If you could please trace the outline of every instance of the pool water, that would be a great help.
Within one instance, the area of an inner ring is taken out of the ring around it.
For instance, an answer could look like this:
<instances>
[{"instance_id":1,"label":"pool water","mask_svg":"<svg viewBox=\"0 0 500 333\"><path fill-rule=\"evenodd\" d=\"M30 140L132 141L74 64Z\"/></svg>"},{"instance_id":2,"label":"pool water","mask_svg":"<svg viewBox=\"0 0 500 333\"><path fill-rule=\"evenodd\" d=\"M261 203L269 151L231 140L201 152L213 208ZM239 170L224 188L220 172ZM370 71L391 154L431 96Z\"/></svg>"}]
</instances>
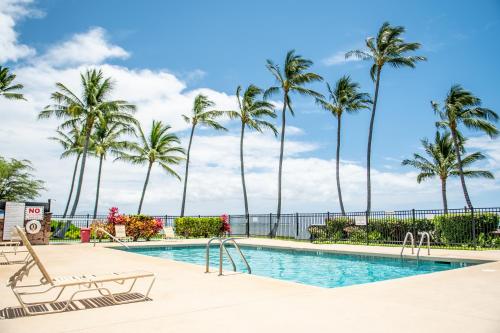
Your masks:
<instances>
[{"instance_id":1,"label":"pool water","mask_svg":"<svg viewBox=\"0 0 500 333\"><path fill-rule=\"evenodd\" d=\"M377 256L340 254L318 251L317 252L260 247L240 246L252 270L252 274L316 286L330 288L374 282L442 271L475 265L464 262L442 262L394 258L381 257ZM205 246L169 246L167 247L151 247L131 248L124 251L201 265L205 265ZM233 247L227 247L236 264L237 270L241 272L246 272L246 266ZM210 264L212 271L218 267L219 246L213 246L210 251ZM224 269L228 271L233 270L229 261L225 256L224 261ZM204 272L205 267L200 267L200 272Z\"/></svg>"}]
</instances>

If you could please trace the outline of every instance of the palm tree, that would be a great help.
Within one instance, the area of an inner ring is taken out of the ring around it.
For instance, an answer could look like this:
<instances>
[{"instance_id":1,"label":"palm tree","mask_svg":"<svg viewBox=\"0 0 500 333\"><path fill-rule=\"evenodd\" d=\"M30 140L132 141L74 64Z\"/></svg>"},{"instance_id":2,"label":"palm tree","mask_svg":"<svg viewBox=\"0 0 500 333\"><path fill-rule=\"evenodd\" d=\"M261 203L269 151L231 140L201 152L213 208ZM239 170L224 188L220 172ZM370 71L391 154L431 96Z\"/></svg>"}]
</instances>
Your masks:
<instances>
[{"instance_id":1,"label":"palm tree","mask_svg":"<svg viewBox=\"0 0 500 333\"><path fill-rule=\"evenodd\" d=\"M406 67L414 68L417 62L426 60L426 58L421 56L410 56L406 55L408 52L417 50L422 46L418 43L406 43L401 36L405 32L405 28L401 26L392 26L386 21L378 31L377 37L368 37L365 42L366 46L369 50L354 50L346 53L346 58L352 57L356 57L363 60L369 60L373 62L370 71L370 75L375 84L374 98L370 122L367 152L367 213L369 214L371 210L371 149L374 123L379 91L380 79L382 70L385 64L388 64L395 68Z\"/></svg>"},{"instance_id":2,"label":"palm tree","mask_svg":"<svg viewBox=\"0 0 500 333\"><path fill-rule=\"evenodd\" d=\"M448 213L447 197L446 193L447 179L451 176L460 176L461 172L456 153L453 140L449 132L441 134L438 130L435 135L434 143L430 143L426 138L421 141L425 152L428 158L416 153L413 155L413 159L405 159L401 165L408 165L420 170L420 172L417 177L417 182L419 183L430 178L439 177L441 184L441 189L444 212ZM473 178L483 178L494 179L492 172L482 170L463 170L464 177ZM462 166L467 167L479 160L485 159L485 157L481 152L476 152L464 157L462 161ZM460 138L459 149L461 153L465 152L463 147L464 139Z\"/></svg>"},{"instance_id":3,"label":"palm tree","mask_svg":"<svg viewBox=\"0 0 500 333\"><path fill-rule=\"evenodd\" d=\"M110 78L104 79L102 71L93 69L81 74L82 96L80 98L62 83L56 83L58 90L51 95L54 104L46 107L39 115L39 119L54 117L68 120L61 125L62 128L73 126L76 122L82 126L85 138L84 143L84 148L82 153L79 177L74 202L70 213L71 217L75 214L78 204L82 187L84 173L87 155L89 148L90 140L95 121L98 117L110 112L114 113L113 118L122 120L129 123L137 123L130 112L135 112L135 106L123 100L107 100L113 89L113 84Z\"/></svg>"},{"instance_id":4,"label":"palm tree","mask_svg":"<svg viewBox=\"0 0 500 333\"><path fill-rule=\"evenodd\" d=\"M458 169L465 200L469 209L473 208L467 189L465 181L465 172L463 171L464 161L461 156L459 137L459 127L462 123L466 128L486 133L491 138L497 136L499 132L497 128L494 124L498 119L498 115L493 111L489 109L481 107L481 100L470 92L464 89L459 85L453 85L450 90L444 102L444 107L440 110L438 103L431 101L431 105L436 114L442 119L436 123L436 126L449 129L452 137L458 164Z\"/></svg>"},{"instance_id":5,"label":"palm tree","mask_svg":"<svg viewBox=\"0 0 500 333\"><path fill-rule=\"evenodd\" d=\"M75 180L79 162L83 151L84 143L84 137L81 129L74 127L67 133L63 132L60 128L56 130L57 136L48 138L57 142L62 146L64 150L60 157L62 159L71 156L76 155L74 167L70 189L67 201L63 215L63 218L66 217L69 207L73 193Z\"/></svg>"},{"instance_id":6,"label":"palm tree","mask_svg":"<svg viewBox=\"0 0 500 333\"><path fill-rule=\"evenodd\" d=\"M228 113L230 117L240 119L241 123L240 144L240 155L241 177L244 201L245 213L245 219L248 219L249 211L245 179L244 162L244 157L243 148L245 128L253 129L261 133L262 133L264 129L269 129L277 136L277 130L273 124L261 118L267 117L276 118L273 105L266 101L256 99L264 92L261 89L254 85L250 85L244 92L241 98L241 86L237 86L236 94L239 110L237 111L229 111Z\"/></svg>"},{"instance_id":7,"label":"palm tree","mask_svg":"<svg viewBox=\"0 0 500 333\"><path fill-rule=\"evenodd\" d=\"M283 96L283 101L281 117L282 117L281 127L280 150L278 177L278 193L277 220L273 229L272 234L274 234L279 224L281 212L282 180L282 170L286 121L286 112L287 107L293 117L294 111L292 106L290 93L297 93L304 96L311 96L317 98L323 98L322 95L310 89L304 87L305 84L323 80L321 76L312 72L307 72L314 63L310 60L306 59L299 55L295 54L295 50L289 50L286 55L283 70L271 60L267 60L267 68L273 76L277 84L267 89L264 94L264 100L280 92Z\"/></svg>"},{"instance_id":8,"label":"palm tree","mask_svg":"<svg viewBox=\"0 0 500 333\"><path fill-rule=\"evenodd\" d=\"M0 66L0 95L7 99L18 100L25 100L23 93L15 92L24 88L23 84L17 84L11 85L15 79L17 75L9 73L9 68Z\"/></svg>"},{"instance_id":9,"label":"palm tree","mask_svg":"<svg viewBox=\"0 0 500 333\"><path fill-rule=\"evenodd\" d=\"M106 114L99 116L95 124L95 129L92 138L93 144L92 151L99 159L99 163L97 181L95 203L93 215L94 220L96 218L98 206L101 178L103 160L105 160L109 151L112 155L117 155L128 146L128 142L121 140L121 137L126 134L135 134L134 128L129 124L121 120L117 120L113 119L113 113L106 113Z\"/></svg>"},{"instance_id":10,"label":"palm tree","mask_svg":"<svg viewBox=\"0 0 500 333\"><path fill-rule=\"evenodd\" d=\"M323 108L331 113L337 120L337 136L336 159L336 178L338 197L342 215L345 215L345 211L342 196L340 180L340 157L341 135L341 119L344 112L351 113L355 113L362 109L368 109L371 102L370 98L368 94L359 92L359 84L351 80L347 75L340 78L336 83L333 90L327 82L328 96L329 101L322 99L317 99L317 103Z\"/></svg>"},{"instance_id":11,"label":"palm tree","mask_svg":"<svg viewBox=\"0 0 500 333\"><path fill-rule=\"evenodd\" d=\"M227 131L227 129L217 122L216 119L217 118L224 114L224 112L210 109L215 105L206 95L198 94L195 98L191 115L183 115L184 120L191 125L191 130L187 153L184 182L182 203L181 212L181 217L184 217L187 187L191 147L195 129L198 124L217 130Z\"/></svg>"},{"instance_id":12,"label":"palm tree","mask_svg":"<svg viewBox=\"0 0 500 333\"><path fill-rule=\"evenodd\" d=\"M139 125L138 127L140 143L127 143L127 150L130 152L117 152L118 157L114 160L121 160L138 165L143 165L147 164L148 168L137 213L140 214L152 167L155 163L159 165L169 174L174 176L180 180L180 176L170 167L173 165L178 165L183 159L184 149L179 146L180 141L176 134L168 133L172 126L165 125L160 121L153 121L151 131L147 137Z\"/></svg>"}]
</instances>

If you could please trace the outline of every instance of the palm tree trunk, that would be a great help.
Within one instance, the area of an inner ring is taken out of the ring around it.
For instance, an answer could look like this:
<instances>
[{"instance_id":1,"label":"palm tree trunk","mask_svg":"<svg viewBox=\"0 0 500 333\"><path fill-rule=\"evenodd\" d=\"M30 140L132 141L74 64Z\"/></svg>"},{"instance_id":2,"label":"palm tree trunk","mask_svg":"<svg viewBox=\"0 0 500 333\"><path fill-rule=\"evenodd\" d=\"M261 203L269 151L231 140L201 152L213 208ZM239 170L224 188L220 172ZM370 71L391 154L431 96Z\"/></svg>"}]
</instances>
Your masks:
<instances>
[{"instance_id":1,"label":"palm tree trunk","mask_svg":"<svg viewBox=\"0 0 500 333\"><path fill-rule=\"evenodd\" d=\"M100 186L101 176L102 166L104 155L101 155L99 160L99 164L97 181L96 196L95 201L95 205L93 215L93 219L96 219L98 206L99 198Z\"/></svg>"},{"instance_id":2,"label":"palm tree trunk","mask_svg":"<svg viewBox=\"0 0 500 333\"><path fill-rule=\"evenodd\" d=\"M446 182L447 182L446 178L442 178L441 181L441 187L442 197L444 212L446 215L448 212L447 195Z\"/></svg>"},{"instance_id":3,"label":"palm tree trunk","mask_svg":"<svg viewBox=\"0 0 500 333\"><path fill-rule=\"evenodd\" d=\"M184 216L187 187L188 175L189 167L190 155L190 151L192 143L195 128L195 124L193 124L192 127L188 147L186 159L185 173L184 182L183 195L181 211L181 217L183 217Z\"/></svg>"},{"instance_id":4,"label":"palm tree trunk","mask_svg":"<svg viewBox=\"0 0 500 333\"><path fill-rule=\"evenodd\" d=\"M282 167L283 163L284 145L285 136L286 122L286 107L288 98L286 91L284 94L282 113L282 121L281 128L280 147L279 167L278 178L278 198L277 213L277 217L276 222L271 233L271 237L275 235L280 222L281 209L282 189Z\"/></svg>"},{"instance_id":5,"label":"palm tree trunk","mask_svg":"<svg viewBox=\"0 0 500 333\"><path fill-rule=\"evenodd\" d=\"M87 126L87 132L85 138L84 148L82 154L82 158L79 177L78 183L76 191L75 198L72 209L71 210L70 216L73 217L76 211L78 204L81 192L84 174L86 161L89 145L92 126L92 122L88 122L86 128Z\"/></svg>"},{"instance_id":6,"label":"palm tree trunk","mask_svg":"<svg viewBox=\"0 0 500 333\"><path fill-rule=\"evenodd\" d=\"M368 215L371 210L371 151L372 141L374 122L376 111L377 102L378 98L381 69L378 67L376 76L375 89L374 99L369 129L369 133L367 149L367 208L366 210Z\"/></svg>"},{"instance_id":7,"label":"palm tree trunk","mask_svg":"<svg viewBox=\"0 0 500 333\"><path fill-rule=\"evenodd\" d=\"M342 215L345 216L345 211L342 198L339 169L340 169L340 150L341 142L340 144L341 136L341 115L337 115L337 137L336 158L336 181L337 185L338 197Z\"/></svg>"},{"instance_id":8,"label":"palm tree trunk","mask_svg":"<svg viewBox=\"0 0 500 333\"><path fill-rule=\"evenodd\" d=\"M148 166L148 168L145 182L143 188L141 197L138 209L138 213L136 214L140 214L141 212L143 202L146 190L149 180L150 174L152 167L152 162L150 162Z\"/></svg>"},{"instance_id":9,"label":"palm tree trunk","mask_svg":"<svg viewBox=\"0 0 500 333\"><path fill-rule=\"evenodd\" d=\"M458 163L459 173L460 178L463 191L466 203L468 207L471 211L473 207L470 199L465 181L465 178L463 173L463 169L461 156L460 151L460 146L458 140L458 139L455 128L451 127L451 132L453 140Z\"/></svg>"},{"instance_id":10,"label":"palm tree trunk","mask_svg":"<svg viewBox=\"0 0 500 333\"><path fill-rule=\"evenodd\" d=\"M71 200L73 192L76 175L81 154L78 154L76 159L73 173L72 178L69 194L66 206L63 214L63 218L65 218L67 214Z\"/></svg>"},{"instance_id":11,"label":"palm tree trunk","mask_svg":"<svg viewBox=\"0 0 500 333\"><path fill-rule=\"evenodd\" d=\"M245 124L242 120L241 134L240 141L240 155L241 175L242 185L244 201L245 213L245 219L247 219L249 212L247 194L245 181L244 162L243 146L244 138Z\"/></svg>"}]
</instances>

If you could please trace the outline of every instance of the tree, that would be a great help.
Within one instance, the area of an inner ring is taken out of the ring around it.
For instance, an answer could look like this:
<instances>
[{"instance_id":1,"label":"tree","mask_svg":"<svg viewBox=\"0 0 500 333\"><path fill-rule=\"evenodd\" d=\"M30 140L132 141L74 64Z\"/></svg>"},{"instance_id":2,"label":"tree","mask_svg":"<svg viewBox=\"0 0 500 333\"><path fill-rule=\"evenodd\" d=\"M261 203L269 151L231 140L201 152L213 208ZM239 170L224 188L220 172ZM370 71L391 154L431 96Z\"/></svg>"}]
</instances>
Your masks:
<instances>
[{"instance_id":1,"label":"tree","mask_svg":"<svg viewBox=\"0 0 500 333\"><path fill-rule=\"evenodd\" d=\"M191 129L189 142L187 152L187 156L186 160L184 182L182 203L181 210L181 217L183 217L185 212L185 206L186 198L189 167L191 147L196 126L200 125L219 130L227 131L227 129L217 122L216 119L224 114L224 112L211 109L215 104L211 101L205 95L199 94L195 98L191 115L183 115L183 119L189 124L191 125Z\"/></svg>"},{"instance_id":2,"label":"tree","mask_svg":"<svg viewBox=\"0 0 500 333\"><path fill-rule=\"evenodd\" d=\"M245 181L244 160L244 151L243 147L245 128L252 129L262 133L264 129L270 130L277 136L277 130L273 124L263 119L264 117L276 118L273 105L265 100L256 100L263 92L261 89L254 85L249 85L241 97L241 86L237 86L236 94L239 110L237 111L229 111L229 116L234 119L238 119L241 121L240 144L240 159L241 177L244 201L245 213L247 219L249 212L246 185Z\"/></svg>"},{"instance_id":3,"label":"tree","mask_svg":"<svg viewBox=\"0 0 500 333\"><path fill-rule=\"evenodd\" d=\"M57 142L62 146L64 151L60 156L61 159L76 155L76 156L69 193L67 201L63 215L63 218L66 217L69 207L73 193L75 180L79 162L83 152L84 144L84 136L81 129L74 127L67 133L66 133L60 129L56 129L57 136L48 138Z\"/></svg>"},{"instance_id":4,"label":"tree","mask_svg":"<svg viewBox=\"0 0 500 333\"><path fill-rule=\"evenodd\" d=\"M23 84L12 84L17 75L9 73L9 68L0 66L0 95L7 99L18 100L25 100L23 93L16 92L24 88Z\"/></svg>"},{"instance_id":5,"label":"tree","mask_svg":"<svg viewBox=\"0 0 500 333\"><path fill-rule=\"evenodd\" d=\"M368 109L371 102L370 98L368 94L359 92L359 84L351 80L349 76L342 76L336 83L333 90L327 82L328 96L328 101L324 99L317 99L317 103L324 109L332 114L337 120L337 136L336 159L336 178L338 197L342 215L345 215L345 211L342 196L340 180L340 158L341 136L341 119L344 112L351 113L355 113L363 109Z\"/></svg>"},{"instance_id":6,"label":"tree","mask_svg":"<svg viewBox=\"0 0 500 333\"><path fill-rule=\"evenodd\" d=\"M293 117L294 111L292 107L291 98L291 93L297 93L304 96L311 96L317 98L323 98L322 95L310 89L304 87L304 85L324 79L319 75L312 72L307 72L314 63L310 60L306 59L299 55L295 54L295 50L289 50L286 55L283 69L272 61L268 59L266 66L273 76L277 84L276 86L272 86L265 91L264 96L264 100L276 94L281 93L283 97L282 105L281 120L280 155L279 159L278 182L277 220L271 234L275 234L280 221L281 209L282 185L282 173L284 146L286 123L286 111L289 110Z\"/></svg>"},{"instance_id":7,"label":"tree","mask_svg":"<svg viewBox=\"0 0 500 333\"><path fill-rule=\"evenodd\" d=\"M128 134L135 134L135 130L130 124L119 119L115 120L112 112L99 116L97 121L95 123L95 129L92 138L93 143L92 150L93 154L99 158L99 163L97 180L96 193L93 217L95 219L97 215L102 169L103 160L105 160L108 154L118 155L128 146L128 142L122 140L122 136Z\"/></svg>"},{"instance_id":8,"label":"tree","mask_svg":"<svg viewBox=\"0 0 500 333\"><path fill-rule=\"evenodd\" d=\"M387 64L395 68L407 67L414 68L417 62L426 60L426 58L421 56L411 56L405 55L409 52L418 50L422 46L418 43L406 43L401 36L405 32L405 28L401 26L392 26L386 21L380 28L376 37L369 37L364 41L368 50L354 50L346 53L346 58L355 57L364 60L369 60L373 62L370 71L370 75L375 84L375 90L369 129L368 143L367 148L367 213L369 214L371 210L371 151L374 123L378 99L381 74L383 67Z\"/></svg>"},{"instance_id":9,"label":"tree","mask_svg":"<svg viewBox=\"0 0 500 333\"><path fill-rule=\"evenodd\" d=\"M402 165L411 166L421 171L417 177L417 182L420 183L425 180L430 179L435 177L439 177L441 184L441 190L444 212L448 213L447 194L447 179L452 176L460 176L460 170L454 145L453 140L449 132L442 134L437 130L433 144L426 139L421 140L425 152L428 158L416 153L413 155L413 159L407 159L403 160ZM473 178L483 178L494 179L492 172L482 170L463 170L464 177ZM476 152L464 157L462 161L462 166L467 167L476 162L486 158L481 152ZM460 149L461 154L465 152L463 145L466 139L460 138Z\"/></svg>"},{"instance_id":10,"label":"tree","mask_svg":"<svg viewBox=\"0 0 500 333\"><path fill-rule=\"evenodd\" d=\"M111 112L114 113L114 119L119 119L128 123L137 123L131 113L135 111L135 106L123 100L107 100L114 87L111 78L104 79L102 71L93 69L87 71L81 75L82 94L80 98L62 83L56 83L58 90L51 95L54 104L46 107L39 115L39 119L54 117L58 118L67 119L61 126L63 129L69 126L75 126L75 122L82 127L85 139L81 160L80 172L74 202L70 214L72 217L75 213L78 205L81 192L85 168L86 160L89 149L90 140L95 121L99 117Z\"/></svg>"},{"instance_id":11,"label":"tree","mask_svg":"<svg viewBox=\"0 0 500 333\"><path fill-rule=\"evenodd\" d=\"M35 179L31 172L34 171L30 161L26 160L21 160L11 159L10 161L0 156L0 200L9 201L24 201L34 199L38 196L40 191L44 189L42 180Z\"/></svg>"},{"instance_id":12,"label":"tree","mask_svg":"<svg viewBox=\"0 0 500 333\"><path fill-rule=\"evenodd\" d=\"M174 176L180 180L180 176L173 170L171 166L179 164L183 159L184 153L184 149L179 146L180 142L179 138L174 134L169 132L171 128L169 125L165 125L160 121L153 121L151 130L147 138L140 126L138 127L140 143L135 142L127 144L127 152L121 151L116 152L118 157L114 160L122 160L137 165L147 165L147 172L138 208L138 213L140 215L145 194L148 184L151 170L154 164L158 164L169 174Z\"/></svg>"},{"instance_id":13,"label":"tree","mask_svg":"<svg viewBox=\"0 0 500 333\"><path fill-rule=\"evenodd\" d=\"M439 116L441 120L435 123L437 127L446 128L450 130L457 159L458 165L458 169L465 200L469 209L473 208L467 189L465 181L464 162L461 155L460 147L459 126L463 125L468 129L482 132L486 134L491 138L496 137L499 132L494 124L498 119L498 115L493 111L489 109L481 107L481 100L470 92L464 89L459 85L453 85L450 90L446 98L442 110L437 102L431 101L431 105L435 113Z\"/></svg>"}]
</instances>

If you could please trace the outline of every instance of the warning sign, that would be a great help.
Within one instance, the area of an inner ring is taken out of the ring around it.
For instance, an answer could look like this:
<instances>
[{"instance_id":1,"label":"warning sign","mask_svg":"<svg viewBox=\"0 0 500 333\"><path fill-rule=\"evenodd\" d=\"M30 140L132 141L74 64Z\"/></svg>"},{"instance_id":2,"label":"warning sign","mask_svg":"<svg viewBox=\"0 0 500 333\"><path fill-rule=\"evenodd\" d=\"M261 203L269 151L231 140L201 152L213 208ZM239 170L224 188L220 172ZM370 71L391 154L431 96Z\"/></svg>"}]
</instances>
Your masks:
<instances>
[{"instance_id":1,"label":"warning sign","mask_svg":"<svg viewBox=\"0 0 500 333\"><path fill-rule=\"evenodd\" d=\"M44 212L44 207L42 206L27 206L25 209L25 220L43 220Z\"/></svg>"}]
</instances>

